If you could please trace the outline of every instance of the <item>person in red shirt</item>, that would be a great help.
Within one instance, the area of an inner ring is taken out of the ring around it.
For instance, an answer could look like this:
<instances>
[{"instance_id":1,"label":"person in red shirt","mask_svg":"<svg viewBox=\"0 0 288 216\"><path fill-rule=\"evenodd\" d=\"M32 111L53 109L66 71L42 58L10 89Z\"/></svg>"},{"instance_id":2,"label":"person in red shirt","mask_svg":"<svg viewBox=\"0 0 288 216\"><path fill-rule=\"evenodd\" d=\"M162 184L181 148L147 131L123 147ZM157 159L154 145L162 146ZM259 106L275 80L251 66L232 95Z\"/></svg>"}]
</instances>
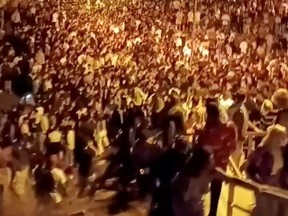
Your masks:
<instances>
[{"instance_id":1,"label":"person in red shirt","mask_svg":"<svg viewBox=\"0 0 288 216\"><path fill-rule=\"evenodd\" d=\"M205 126L203 130L199 132L197 143L203 147L207 151L213 155L215 164L215 167L219 167L225 170L228 164L229 158L232 152L236 150L237 130L232 122L225 124L220 121L220 112L216 103L211 102L206 104L206 109L207 117ZM213 179L211 182L211 192L210 211L209 216L217 216L217 211L218 203L222 187L222 181L218 179Z\"/></svg>"}]
</instances>

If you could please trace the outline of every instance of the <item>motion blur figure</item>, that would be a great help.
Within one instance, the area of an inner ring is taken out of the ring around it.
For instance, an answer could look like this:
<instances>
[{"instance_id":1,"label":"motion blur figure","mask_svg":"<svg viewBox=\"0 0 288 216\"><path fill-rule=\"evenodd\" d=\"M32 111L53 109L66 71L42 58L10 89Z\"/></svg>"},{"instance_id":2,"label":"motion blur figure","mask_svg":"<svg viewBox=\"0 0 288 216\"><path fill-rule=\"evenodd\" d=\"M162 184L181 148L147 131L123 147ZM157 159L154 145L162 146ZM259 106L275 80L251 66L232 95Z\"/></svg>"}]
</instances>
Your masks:
<instances>
[{"instance_id":1,"label":"motion blur figure","mask_svg":"<svg viewBox=\"0 0 288 216\"><path fill-rule=\"evenodd\" d=\"M152 200L149 212L149 216L157 216L161 215L170 216L174 216L173 212L172 203L172 188L171 181L184 164L187 157L186 152L186 143L181 142L175 142L175 148L171 148L166 151L151 167L151 174L154 179L154 189L152 193Z\"/></svg>"},{"instance_id":2,"label":"motion blur figure","mask_svg":"<svg viewBox=\"0 0 288 216\"><path fill-rule=\"evenodd\" d=\"M229 157L236 148L236 141L237 137L236 133L236 129L232 122L228 122L227 124L220 121L220 112L217 105L214 101L207 101L206 107L207 117L205 126L203 130L199 132L197 140L197 145L201 146L205 150L213 155L216 167L220 167L224 170L226 170L228 163ZM222 181L218 179L213 179L211 183L211 192L210 211L209 216L216 216L217 214L218 202L220 197L222 186ZM214 138L219 137L216 139Z\"/></svg>"},{"instance_id":3,"label":"motion blur figure","mask_svg":"<svg viewBox=\"0 0 288 216\"><path fill-rule=\"evenodd\" d=\"M213 171L213 163L211 159L211 155L201 147L195 147L192 152L191 157L187 161L183 167L177 174L173 179L172 183L173 193L173 201L172 203L174 216L204 216L204 207L202 199L204 194L206 194L209 190L209 183L210 183Z\"/></svg>"}]
</instances>

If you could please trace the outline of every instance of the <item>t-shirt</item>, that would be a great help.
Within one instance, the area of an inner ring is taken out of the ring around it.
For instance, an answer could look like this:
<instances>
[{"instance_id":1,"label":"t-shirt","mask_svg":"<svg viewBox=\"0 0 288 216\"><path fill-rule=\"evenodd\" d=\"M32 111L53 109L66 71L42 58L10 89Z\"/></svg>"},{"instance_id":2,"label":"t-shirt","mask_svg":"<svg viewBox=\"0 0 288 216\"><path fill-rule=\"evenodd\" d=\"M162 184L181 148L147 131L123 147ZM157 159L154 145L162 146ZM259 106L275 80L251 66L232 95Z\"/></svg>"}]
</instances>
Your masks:
<instances>
[{"instance_id":1,"label":"t-shirt","mask_svg":"<svg viewBox=\"0 0 288 216\"><path fill-rule=\"evenodd\" d=\"M75 131L73 130L69 130L67 134L67 148L70 150L74 150L75 146Z\"/></svg>"},{"instance_id":2,"label":"t-shirt","mask_svg":"<svg viewBox=\"0 0 288 216\"><path fill-rule=\"evenodd\" d=\"M176 15L176 24L178 25L182 24L183 18L183 12L182 11L178 11Z\"/></svg>"},{"instance_id":3,"label":"t-shirt","mask_svg":"<svg viewBox=\"0 0 288 216\"><path fill-rule=\"evenodd\" d=\"M199 23L201 20L201 12L199 11L197 11L195 15L195 19L196 23Z\"/></svg>"},{"instance_id":4,"label":"t-shirt","mask_svg":"<svg viewBox=\"0 0 288 216\"><path fill-rule=\"evenodd\" d=\"M225 170L228 163L229 157L232 152L236 149L236 131L235 127L233 123L230 122L226 124L221 123L217 126L209 129L204 129L202 132L201 130L198 138L199 144L203 146L203 147L214 155L214 158L216 167L220 167L224 169Z\"/></svg>"},{"instance_id":5,"label":"t-shirt","mask_svg":"<svg viewBox=\"0 0 288 216\"><path fill-rule=\"evenodd\" d=\"M264 57L265 53L265 48L261 46L260 45L257 49L257 52L258 56L263 57Z\"/></svg>"},{"instance_id":6,"label":"t-shirt","mask_svg":"<svg viewBox=\"0 0 288 216\"><path fill-rule=\"evenodd\" d=\"M63 184L63 185L67 182L67 178L63 170L58 168L53 168L51 171L53 177L55 182L58 183Z\"/></svg>"},{"instance_id":7,"label":"t-shirt","mask_svg":"<svg viewBox=\"0 0 288 216\"><path fill-rule=\"evenodd\" d=\"M193 11L189 11L188 16L188 22L193 22L194 20L194 16Z\"/></svg>"},{"instance_id":8,"label":"t-shirt","mask_svg":"<svg viewBox=\"0 0 288 216\"><path fill-rule=\"evenodd\" d=\"M221 19L222 19L222 24L224 25L228 25L230 21L230 15L226 14L224 14Z\"/></svg>"},{"instance_id":9,"label":"t-shirt","mask_svg":"<svg viewBox=\"0 0 288 216\"><path fill-rule=\"evenodd\" d=\"M54 23L58 22L58 13L54 12L56 13L53 13L52 20L52 22L56 22Z\"/></svg>"},{"instance_id":10,"label":"t-shirt","mask_svg":"<svg viewBox=\"0 0 288 216\"><path fill-rule=\"evenodd\" d=\"M40 65L46 64L45 63L45 57L44 53L40 50L36 53L35 60L35 62L39 64Z\"/></svg>"},{"instance_id":11,"label":"t-shirt","mask_svg":"<svg viewBox=\"0 0 288 216\"><path fill-rule=\"evenodd\" d=\"M182 45L182 39L180 37L176 39L175 44L176 42L176 47L181 47Z\"/></svg>"},{"instance_id":12,"label":"t-shirt","mask_svg":"<svg viewBox=\"0 0 288 216\"><path fill-rule=\"evenodd\" d=\"M60 131L56 130L52 131L51 134L50 132L48 136L51 143L56 143L61 142L62 134Z\"/></svg>"},{"instance_id":13,"label":"t-shirt","mask_svg":"<svg viewBox=\"0 0 288 216\"><path fill-rule=\"evenodd\" d=\"M246 54L247 53L248 45L246 41L242 41L240 44L240 48L242 53Z\"/></svg>"},{"instance_id":14,"label":"t-shirt","mask_svg":"<svg viewBox=\"0 0 288 216\"><path fill-rule=\"evenodd\" d=\"M192 52L192 51L189 47L185 45L183 49L183 52L184 56L190 57Z\"/></svg>"},{"instance_id":15,"label":"t-shirt","mask_svg":"<svg viewBox=\"0 0 288 216\"><path fill-rule=\"evenodd\" d=\"M31 135L30 131L29 126L27 123L23 123L25 124L22 124L21 128L21 132L24 136L26 134L27 135Z\"/></svg>"},{"instance_id":16,"label":"t-shirt","mask_svg":"<svg viewBox=\"0 0 288 216\"><path fill-rule=\"evenodd\" d=\"M49 127L49 120L47 114L43 114L45 115L42 115L40 122L41 128L43 133L46 133L48 131Z\"/></svg>"},{"instance_id":17,"label":"t-shirt","mask_svg":"<svg viewBox=\"0 0 288 216\"><path fill-rule=\"evenodd\" d=\"M280 24L281 22L281 18L278 16L275 17L275 22L276 24Z\"/></svg>"},{"instance_id":18,"label":"t-shirt","mask_svg":"<svg viewBox=\"0 0 288 216\"><path fill-rule=\"evenodd\" d=\"M271 34L267 34L266 39L266 41L268 46L272 46L273 42L273 35Z\"/></svg>"}]
</instances>

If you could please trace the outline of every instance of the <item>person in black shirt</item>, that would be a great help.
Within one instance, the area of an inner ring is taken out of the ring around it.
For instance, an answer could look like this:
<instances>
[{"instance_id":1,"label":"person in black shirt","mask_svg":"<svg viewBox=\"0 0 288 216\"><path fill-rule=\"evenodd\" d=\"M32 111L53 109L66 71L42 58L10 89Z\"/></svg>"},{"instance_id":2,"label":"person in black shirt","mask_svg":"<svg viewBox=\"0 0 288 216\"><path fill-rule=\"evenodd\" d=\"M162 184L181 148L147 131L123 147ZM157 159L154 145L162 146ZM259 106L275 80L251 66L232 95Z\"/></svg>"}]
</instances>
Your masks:
<instances>
[{"instance_id":1,"label":"person in black shirt","mask_svg":"<svg viewBox=\"0 0 288 216\"><path fill-rule=\"evenodd\" d=\"M149 216L157 216L162 215L169 216L173 216L172 201L172 194L171 181L184 164L187 157L185 153L186 148L183 142L179 141L175 143L175 148L171 148L166 151L151 167L150 171L151 175L154 179L154 190L152 194L152 200L150 209Z\"/></svg>"}]
</instances>

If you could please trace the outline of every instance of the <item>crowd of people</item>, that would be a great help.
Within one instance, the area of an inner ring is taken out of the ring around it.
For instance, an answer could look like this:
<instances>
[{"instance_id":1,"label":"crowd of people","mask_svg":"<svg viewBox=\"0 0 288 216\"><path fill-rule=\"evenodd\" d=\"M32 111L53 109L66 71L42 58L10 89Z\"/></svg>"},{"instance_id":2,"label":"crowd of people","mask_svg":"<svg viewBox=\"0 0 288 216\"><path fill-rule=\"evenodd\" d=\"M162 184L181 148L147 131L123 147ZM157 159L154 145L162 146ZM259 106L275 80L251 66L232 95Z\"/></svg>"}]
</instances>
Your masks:
<instances>
[{"instance_id":1,"label":"crowd of people","mask_svg":"<svg viewBox=\"0 0 288 216\"><path fill-rule=\"evenodd\" d=\"M226 169L229 156L233 155L235 160L246 172L248 177L262 184L269 184L286 189L288 185L286 158L286 138L288 98L287 83L287 60L288 5L281 1L224 1L204 0L198 1L172 0L160 1L138 0L132 1L50 0L46 1L16 0L2 4L0 26L0 81L1 91L16 94L20 99L19 104L1 112L1 138L0 165L12 171L12 180L2 184L1 195L10 185L19 198L24 197L28 190L25 186L26 179L33 179L33 186L39 205L37 210L49 215L46 207L65 200L67 186L77 178L78 197L93 196L98 189L107 187L107 180L116 177L117 193L109 209L110 213L126 210L128 201L135 198L135 187L138 198L152 192L151 216L203 215L202 195L209 191L210 184L211 199L209 216L216 216L222 182L214 168ZM243 165L240 159L244 154L241 149L247 138L247 133L250 129L267 134L262 141L254 140L258 146ZM103 160L110 161L104 172L100 167ZM4 211L0 198L0 211ZM136 178L136 186L131 183ZM219 136L224 138L215 140Z\"/></svg>"}]
</instances>

